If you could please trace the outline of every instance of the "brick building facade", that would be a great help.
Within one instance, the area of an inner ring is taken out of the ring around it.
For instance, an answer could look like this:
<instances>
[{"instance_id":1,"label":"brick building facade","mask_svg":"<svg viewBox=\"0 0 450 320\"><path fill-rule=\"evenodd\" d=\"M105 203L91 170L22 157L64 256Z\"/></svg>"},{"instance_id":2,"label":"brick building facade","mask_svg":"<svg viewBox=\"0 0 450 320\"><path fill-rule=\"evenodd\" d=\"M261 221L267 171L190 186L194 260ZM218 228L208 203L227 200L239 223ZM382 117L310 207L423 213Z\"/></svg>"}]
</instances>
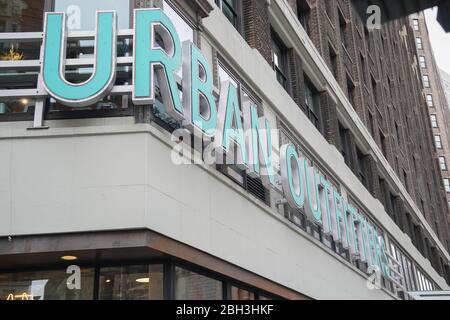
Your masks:
<instances>
[{"instance_id":1,"label":"brick building facade","mask_svg":"<svg viewBox=\"0 0 450 320\"><path fill-rule=\"evenodd\" d=\"M420 66L415 48L416 44L413 28L408 18L392 21L375 30L368 30L357 14L349 1L303 0L289 0L289 4L355 110L393 170L433 230L448 250L450 243L447 215L448 210L431 126L421 78ZM418 221L408 210L401 197L389 183L389 178L382 172L371 154L364 154L356 144L351 130L338 120L335 102L324 92L319 92L320 118L319 128L329 143L345 153L346 162L357 176L364 176L364 183L373 196L378 198L397 225L410 237L414 244L439 272L444 272L443 259ZM274 33L266 19L260 19L265 15L263 1L258 1L257 9L245 9L253 2L247 0L244 4L245 36L249 44L260 51L267 61L272 61L267 48L268 36ZM304 112L309 113L305 104L304 79L302 68L302 58L293 50L285 46L289 79L288 92Z\"/></svg>"}]
</instances>

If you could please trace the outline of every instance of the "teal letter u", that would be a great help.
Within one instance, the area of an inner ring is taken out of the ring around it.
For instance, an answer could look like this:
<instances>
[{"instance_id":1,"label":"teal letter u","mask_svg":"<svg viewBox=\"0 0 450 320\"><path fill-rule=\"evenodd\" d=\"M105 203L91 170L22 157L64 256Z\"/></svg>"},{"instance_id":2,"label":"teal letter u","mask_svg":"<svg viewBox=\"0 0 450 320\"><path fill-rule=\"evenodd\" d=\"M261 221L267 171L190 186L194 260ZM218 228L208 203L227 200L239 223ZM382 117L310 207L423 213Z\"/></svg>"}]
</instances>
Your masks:
<instances>
[{"instance_id":1,"label":"teal letter u","mask_svg":"<svg viewBox=\"0 0 450 320\"><path fill-rule=\"evenodd\" d=\"M112 11L103 11L97 13L96 20L96 30L95 37L96 39L94 72L88 80L79 84L70 83L65 78L65 55L67 43L66 17L66 13L46 13L43 47L44 57L41 72L44 86L48 93L59 102L65 105L76 107L81 107L88 106L102 99L114 85L116 73L117 22L116 12Z\"/></svg>"}]
</instances>

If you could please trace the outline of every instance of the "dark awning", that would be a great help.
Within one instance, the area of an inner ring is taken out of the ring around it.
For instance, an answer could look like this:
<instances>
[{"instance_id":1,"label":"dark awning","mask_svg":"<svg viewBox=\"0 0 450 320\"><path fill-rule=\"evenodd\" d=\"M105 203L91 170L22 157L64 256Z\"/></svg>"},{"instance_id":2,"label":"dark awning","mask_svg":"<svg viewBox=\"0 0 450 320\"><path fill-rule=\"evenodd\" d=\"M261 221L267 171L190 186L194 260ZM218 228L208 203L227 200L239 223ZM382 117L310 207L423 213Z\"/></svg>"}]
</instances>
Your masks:
<instances>
[{"instance_id":1,"label":"dark awning","mask_svg":"<svg viewBox=\"0 0 450 320\"><path fill-rule=\"evenodd\" d=\"M367 8L371 5L376 5L380 7L381 11L381 19L382 23L410 15L410 14L415 13L437 6L439 7L437 20L442 26L446 32L450 32L450 0L351 0L360 16L364 20L368 19Z\"/></svg>"}]
</instances>

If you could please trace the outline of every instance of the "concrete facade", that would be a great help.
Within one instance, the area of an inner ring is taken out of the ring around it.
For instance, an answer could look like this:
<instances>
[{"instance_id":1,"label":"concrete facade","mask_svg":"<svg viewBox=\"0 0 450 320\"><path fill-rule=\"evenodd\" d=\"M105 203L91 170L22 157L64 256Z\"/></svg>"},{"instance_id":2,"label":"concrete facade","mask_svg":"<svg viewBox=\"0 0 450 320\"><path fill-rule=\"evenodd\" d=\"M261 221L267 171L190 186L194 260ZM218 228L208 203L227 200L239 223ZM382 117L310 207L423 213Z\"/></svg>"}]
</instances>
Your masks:
<instances>
[{"instance_id":1,"label":"concrete facade","mask_svg":"<svg viewBox=\"0 0 450 320\"><path fill-rule=\"evenodd\" d=\"M449 236L444 197L428 113L425 104L412 31L407 19L390 23L379 31L366 31L348 1L336 1L327 7L324 0L310 1L242 1L242 22L235 28L213 1L179 1L172 3L195 28L195 41L214 69L215 83L218 87L218 65L229 67L238 80L256 96L272 126L285 132L314 163L334 181L342 193L355 202L399 249L405 259L409 259L432 285L432 289L449 289ZM244 188L212 167L200 165L176 166L171 161L171 135L146 107L132 107L133 115L121 117L94 117L87 119L45 120L46 130L28 130L32 121L0 122L0 237L21 237L60 233L93 232L116 230L149 229L315 299L386 299L405 298L406 294L390 285L380 290L368 290L367 275L353 258L345 259L316 238L309 228L299 228L287 215L288 208L276 204L280 194L269 190L267 204L255 195L254 186ZM278 35L286 51L288 87L284 89L278 82L272 66L272 34ZM305 95L305 78L314 88L320 112L318 125L312 124ZM135 7L161 6L162 1L135 1ZM274 147L279 150L280 140Z\"/></svg>"}]
</instances>

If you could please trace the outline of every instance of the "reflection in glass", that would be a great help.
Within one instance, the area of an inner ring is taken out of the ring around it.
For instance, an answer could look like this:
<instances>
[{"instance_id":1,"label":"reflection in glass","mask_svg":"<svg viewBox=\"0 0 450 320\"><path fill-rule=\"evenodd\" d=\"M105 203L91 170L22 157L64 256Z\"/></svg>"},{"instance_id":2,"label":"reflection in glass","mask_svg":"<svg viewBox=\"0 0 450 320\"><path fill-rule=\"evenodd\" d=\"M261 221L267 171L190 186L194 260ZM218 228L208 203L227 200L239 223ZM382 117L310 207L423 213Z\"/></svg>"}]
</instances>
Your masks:
<instances>
[{"instance_id":1,"label":"reflection in glass","mask_svg":"<svg viewBox=\"0 0 450 320\"><path fill-rule=\"evenodd\" d=\"M66 273L66 270L62 270L35 272L28 272L9 274L0 274L0 300L93 300L94 274L94 269L81 269L81 276L79 286L80 289L74 289L69 285L74 283L71 277L72 273Z\"/></svg>"},{"instance_id":2,"label":"reflection in glass","mask_svg":"<svg viewBox=\"0 0 450 320\"><path fill-rule=\"evenodd\" d=\"M143 265L141 266L130 266L120 267L102 268L100 272L99 297L100 300L163 300L163 265Z\"/></svg>"},{"instance_id":3,"label":"reflection in glass","mask_svg":"<svg viewBox=\"0 0 450 320\"><path fill-rule=\"evenodd\" d=\"M175 300L223 300L222 282L216 280L190 271L182 268L176 267L175 270Z\"/></svg>"},{"instance_id":4,"label":"reflection in glass","mask_svg":"<svg viewBox=\"0 0 450 320\"><path fill-rule=\"evenodd\" d=\"M35 108L35 100L31 99L24 98L22 99L0 99L0 115L2 114L13 113L33 113Z\"/></svg>"},{"instance_id":5,"label":"reflection in glass","mask_svg":"<svg viewBox=\"0 0 450 320\"><path fill-rule=\"evenodd\" d=\"M233 286L231 288L231 300L255 300L255 293L249 291Z\"/></svg>"}]
</instances>

